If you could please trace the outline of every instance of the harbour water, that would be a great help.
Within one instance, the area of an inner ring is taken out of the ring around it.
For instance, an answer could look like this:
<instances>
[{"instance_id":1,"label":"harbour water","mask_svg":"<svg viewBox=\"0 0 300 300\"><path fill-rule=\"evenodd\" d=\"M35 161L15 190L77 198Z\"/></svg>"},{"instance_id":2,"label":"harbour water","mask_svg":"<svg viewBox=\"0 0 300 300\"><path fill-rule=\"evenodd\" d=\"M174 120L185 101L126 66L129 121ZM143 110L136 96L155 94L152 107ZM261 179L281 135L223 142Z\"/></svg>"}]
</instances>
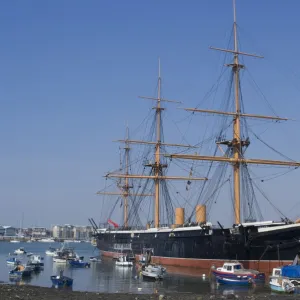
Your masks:
<instances>
[{"instance_id":1,"label":"harbour water","mask_svg":"<svg viewBox=\"0 0 300 300\"><path fill-rule=\"evenodd\" d=\"M102 258L101 262L96 263L91 262L91 268L85 269L77 269L66 266L53 263L52 257L45 255L45 251L50 247L58 248L62 245L58 243L41 243L37 242L29 243L20 243L16 244L5 242L0 242L0 282L9 283L8 273L11 267L7 266L6 261L9 253L20 247L24 247L27 252L32 252L35 254L39 254L44 257L44 270L30 278L14 284L27 284L46 287L51 287L50 275L58 274L61 269L64 269L64 275L74 278L73 289L79 291L88 291L114 293L139 293L148 294L157 292L160 293L181 293L186 292L200 294L220 294L224 295L233 294L241 295L266 294L271 294L270 290L266 285L262 285L252 288L237 288L217 286L213 281L210 281L208 271L185 269L168 267L166 277L161 281L156 282L150 281L145 281L138 276L135 267L130 268L118 267L111 258ZM74 247L79 256L83 256L88 261L90 256L95 256L99 254L99 251L89 243L75 243L69 245ZM27 260L27 255L19 256L25 264Z\"/></svg>"}]
</instances>

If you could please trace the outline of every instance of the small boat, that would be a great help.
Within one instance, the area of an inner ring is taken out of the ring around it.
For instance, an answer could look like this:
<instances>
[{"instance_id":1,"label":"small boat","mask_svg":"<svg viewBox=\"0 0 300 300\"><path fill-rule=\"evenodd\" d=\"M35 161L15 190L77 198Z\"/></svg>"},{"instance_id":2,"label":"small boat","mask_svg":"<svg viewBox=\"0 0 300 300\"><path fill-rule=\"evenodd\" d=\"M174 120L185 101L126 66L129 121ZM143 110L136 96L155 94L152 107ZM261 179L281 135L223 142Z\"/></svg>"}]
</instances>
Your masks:
<instances>
[{"instance_id":1,"label":"small boat","mask_svg":"<svg viewBox=\"0 0 300 300\"><path fill-rule=\"evenodd\" d=\"M212 267L212 272L215 276L223 279L226 278L231 279L235 279L239 282L241 278L249 278L254 282L264 282L265 280L265 274L258 271L249 269L245 269L241 263L239 262L225 262L222 267L218 268Z\"/></svg>"},{"instance_id":2,"label":"small boat","mask_svg":"<svg viewBox=\"0 0 300 300\"><path fill-rule=\"evenodd\" d=\"M55 275L51 276L50 278L52 282L53 286L60 287L68 287L72 286L73 282L73 279L65 276L63 274L63 270L61 270L60 273L61 274L57 276Z\"/></svg>"},{"instance_id":3,"label":"small boat","mask_svg":"<svg viewBox=\"0 0 300 300\"><path fill-rule=\"evenodd\" d=\"M294 264L293 265L289 265L281 267L275 268L273 268L272 274L269 279L269 284L272 291L288 293L294 293L298 287L299 289L300 284L300 265Z\"/></svg>"},{"instance_id":4,"label":"small boat","mask_svg":"<svg viewBox=\"0 0 300 300\"><path fill-rule=\"evenodd\" d=\"M272 291L279 292L290 293L294 293L295 289L295 285L292 282L288 277L276 276L270 276L270 279L269 284Z\"/></svg>"},{"instance_id":5,"label":"small boat","mask_svg":"<svg viewBox=\"0 0 300 300\"><path fill-rule=\"evenodd\" d=\"M90 267L90 263L82 261L83 260L70 260L68 261L70 266L74 267L83 268L88 268Z\"/></svg>"},{"instance_id":6,"label":"small boat","mask_svg":"<svg viewBox=\"0 0 300 300\"><path fill-rule=\"evenodd\" d=\"M38 240L38 242L50 243L54 243L56 241L54 239L46 238Z\"/></svg>"},{"instance_id":7,"label":"small boat","mask_svg":"<svg viewBox=\"0 0 300 300\"><path fill-rule=\"evenodd\" d=\"M164 275L166 271L167 270L159 265L150 265L152 264L143 266L141 274L142 274L143 278L152 279L158 280L163 279Z\"/></svg>"},{"instance_id":8,"label":"small boat","mask_svg":"<svg viewBox=\"0 0 300 300\"><path fill-rule=\"evenodd\" d=\"M45 251L46 255L51 256L56 256L57 254L56 249L52 247L49 247L49 249Z\"/></svg>"},{"instance_id":9,"label":"small boat","mask_svg":"<svg viewBox=\"0 0 300 300\"><path fill-rule=\"evenodd\" d=\"M25 243L32 243L32 240L29 240Z\"/></svg>"},{"instance_id":10,"label":"small boat","mask_svg":"<svg viewBox=\"0 0 300 300\"><path fill-rule=\"evenodd\" d=\"M66 260L68 259L64 258L58 256L54 256L53 258L53 262L58 263L62 263L64 264L68 261Z\"/></svg>"},{"instance_id":11,"label":"small boat","mask_svg":"<svg viewBox=\"0 0 300 300\"><path fill-rule=\"evenodd\" d=\"M21 261L14 257L12 258L8 258L6 261L8 265L17 265L21 264Z\"/></svg>"},{"instance_id":12,"label":"small boat","mask_svg":"<svg viewBox=\"0 0 300 300\"><path fill-rule=\"evenodd\" d=\"M10 243L20 243L20 241L18 240L10 240Z\"/></svg>"},{"instance_id":13,"label":"small boat","mask_svg":"<svg viewBox=\"0 0 300 300\"><path fill-rule=\"evenodd\" d=\"M27 265L36 266L38 266L43 267L44 265L44 263L42 261L45 259L39 255L32 255L28 261Z\"/></svg>"},{"instance_id":14,"label":"small boat","mask_svg":"<svg viewBox=\"0 0 300 300\"><path fill-rule=\"evenodd\" d=\"M89 260L92 262L101 262L101 258L100 257L96 257L92 256L92 258L91 256Z\"/></svg>"},{"instance_id":15,"label":"small boat","mask_svg":"<svg viewBox=\"0 0 300 300\"><path fill-rule=\"evenodd\" d=\"M129 267L133 266L133 265L132 261L129 261L129 258L127 256L123 255L122 255L118 257L116 261L116 265L120 266Z\"/></svg>"},{"instance_id":16,"label":"small boat","mask_svg":"<svg viewBox=\"0 0 300 300\"><path fill-rule=\"evenodd\" d=\"M254 282L252 278L246 276L242 276L235 278L230 278L226 277L216 276L216 279L219 284L236 285L245 286L249 286L253 284Z\"/></svg>"},{"instance_id":17,"label":"small boat","mask_svg":"<svg viewBox=\"0 0 300 300\"><path fill-rule=\"evenodd\" d=\"M32 251L31 253L30 251L28 254L27 252L27 257L29 257L33 255Z\"/></svg>"},{"instance_id":18,"label":"small boat","mask_svg":"<svg viewBox=\"0 0 300 300\"><path fill-rule=\"evenodd\" d=\"M21 254L26 254L27 253L23 247L19 247L21 248L15 250L14 253L14 254L18 254L16 255Z\"/></svg>"},{"instance_id":19,"label":"small boat","mask_svg":"<svg viewBox=\"0 0 300 300\"><path fill-rule=\"evenodd\" d=\"M21 265L17 265L14 269L9 272L9 277L22 277L31 276L32 272L33 272L33 268L29 266L25 266L20 264Z\"/></svg>"}]
</instances>

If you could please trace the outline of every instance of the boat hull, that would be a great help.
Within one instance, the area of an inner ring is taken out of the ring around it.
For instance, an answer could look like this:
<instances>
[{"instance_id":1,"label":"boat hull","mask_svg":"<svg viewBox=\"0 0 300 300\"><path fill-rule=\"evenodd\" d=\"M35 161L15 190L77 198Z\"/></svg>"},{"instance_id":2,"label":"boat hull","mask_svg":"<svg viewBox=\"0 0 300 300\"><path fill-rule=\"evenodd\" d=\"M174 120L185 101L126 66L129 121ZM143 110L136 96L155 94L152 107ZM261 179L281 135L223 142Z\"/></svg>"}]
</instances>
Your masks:
<instances>
[{"instance_id":1,"label":"boat hull","mask_svg":"<svg viewBox=\"0 0 300 300\"><path fill-rule=\"evenodd\" d=\"M217 277L232 279L239 280L241 277L250 279L254 282L264 282L265 280L265 274L263 273L259 273L257 274L244 272L244 273L228 273L216 270L213 270L212 273Z\"/></svg>"},{"instance_id":2,"label":"boat hull","mask_svg":"<svg viewBox=\"0 0 300 300\"><path fill-rule=\"evenodd\" d=\"M249 286L253 284L252 280L249 278L233 279L229 278L225 278L217 276L217 278L216 279L219 284L232 285L245 286Z\"/></svg>"},{"instance_id":3,"label":"boat hull","mask_svg":"<svg viewBox=\"0 0 300 300\"><path fill-rule=\"evenodd\" d=\"M280 229L269 232L257 233L257 229L241 228L232 235L231 230L193 228L173 233L171 230L151 232L147 231L109 231L97 233L95 236L97 239L97 246L103 256L108 256L116 258L120 249L130 248L130 252L139 255L143 252L143 248L153 248L152 262L163 265L186 267L193 268L210 269L213 265L220 268L226 260L237 260L241 262L246 269L251 269L258 270L262 272L271 272L273 268L281 264L288 264L292 262L297 252L300 251L300 224L296 227Z\"/></svg>"},{"instance_id":4,"label":"boat hull","mask_svg":"<svg viewBox=\"0 0 300 300\"><path fill-rule=\"evenodd\" d=\"M67 286L65 287L72 286L73 284L73 279L66 277L65 276L61 278L57 278L57 276L51 276L50 278L52 282L53 285L55 286L62 287Z\"/></svg>"}]
</instances>

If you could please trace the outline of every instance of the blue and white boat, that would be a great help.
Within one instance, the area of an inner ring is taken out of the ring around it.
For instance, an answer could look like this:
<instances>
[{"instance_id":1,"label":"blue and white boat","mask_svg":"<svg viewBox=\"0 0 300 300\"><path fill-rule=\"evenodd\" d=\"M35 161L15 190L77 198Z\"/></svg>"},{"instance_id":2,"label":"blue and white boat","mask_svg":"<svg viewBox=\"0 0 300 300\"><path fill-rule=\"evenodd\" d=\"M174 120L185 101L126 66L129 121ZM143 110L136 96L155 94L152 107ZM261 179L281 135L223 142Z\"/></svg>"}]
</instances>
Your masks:
<instances>
[{"instance_id":1,"label":"blue and white boat","mask_svg":"<svg viewBox=\"0 0 300 300\"><path fill-rule=\"evenodd\" d=\"M273 268L272 275L273 276L270 276L269 284L272 291L280 292L289 293L299 292L300 282L300 264L299 266L300 258L299 260L300 252L295 258L292 265L288 265L276 268Z\"/></svg>"},{"instance_id":2,"label":"blue and white boat","mask_svg":"<svg viewBox=\"0 0 300 300\"><path fill-rule=\"evenodd\" d=\"M33 268L29 266L19 265L17 265L14 269L9 272L9 277L24 277L31 276L33 271Z\"/></svg>"},{"instance_id":3,"label":"blue and white boat","mask_svg":"<svg viewBox=\"0 0 300 300\"><path fill-rule=\"evenodd\" d=\"M264 282L265 280L265 274L260 272L256 270L246 269L243 266L240 262L225 262L222 267L218 268L212 267L212 272L215 276L223 279L225 278L240 281L242 277L243 278L251 279L252 282Z\"/></svg>"},{"instance_id":4,"label":"blue and white boat","mask_svg":"<svg viewBox=\"0 0 300 300\"><path fill-rule=\"evenodd\" d=\"M21 264L21 261L14 257L6 259L7 264L10 265L17 265Z\"/></svg>"},{"instance_id":5,"label":"blue and white boat","mask_svg":"<svg viewBox=\"0 0 300 300\"><path fill-rule=\"evenodd\" d=\"M83 268L88 268L90 267L90 263L82 261L83 260L76 259L74 260L70 260L68 261L70 266L74 267Z\"/></svg>"},{"instance_id":6,"label":"blue and white boat","mask_svg":"<svg viewBox=\"0 0 300 300\"><path fill-rule=\"evenodd\" d=\"M54 275L50 277L50 278L52 282L53 286L58 287L69 287L73 285L73 279L65 276L63 274L63 270L61 270L59 275L58 276Z\"/></svg>"}]
</instances>

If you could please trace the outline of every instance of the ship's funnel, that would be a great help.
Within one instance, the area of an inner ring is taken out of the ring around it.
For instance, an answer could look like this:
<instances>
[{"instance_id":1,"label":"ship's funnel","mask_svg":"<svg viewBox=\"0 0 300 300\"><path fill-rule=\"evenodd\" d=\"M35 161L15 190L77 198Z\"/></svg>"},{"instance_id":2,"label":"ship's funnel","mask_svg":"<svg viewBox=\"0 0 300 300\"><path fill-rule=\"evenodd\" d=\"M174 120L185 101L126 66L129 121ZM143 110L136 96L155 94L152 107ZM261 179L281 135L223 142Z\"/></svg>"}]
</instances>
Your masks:
<instances>
[{"instance_id":1,"label":"ship's funnel","mask_svg":"<svg viewBox=\"0 0 300 300\"><path fill-rule=\"evenodd\" d=\"M184 215L185 211L184 208L176 208L175 213L175 225L183 225L184 223Z\"/></svg>"},{"instance_id":2,"label":"ship's funnel","mask_svg":"<svg viewBox=\"0 0 300 300\"><path fill-rule=\"evenodd\" d=\"M196 222L199 223L206 223L206 206L204 205L197 205L196 208Z\"/></svg>"}]
</instances>

